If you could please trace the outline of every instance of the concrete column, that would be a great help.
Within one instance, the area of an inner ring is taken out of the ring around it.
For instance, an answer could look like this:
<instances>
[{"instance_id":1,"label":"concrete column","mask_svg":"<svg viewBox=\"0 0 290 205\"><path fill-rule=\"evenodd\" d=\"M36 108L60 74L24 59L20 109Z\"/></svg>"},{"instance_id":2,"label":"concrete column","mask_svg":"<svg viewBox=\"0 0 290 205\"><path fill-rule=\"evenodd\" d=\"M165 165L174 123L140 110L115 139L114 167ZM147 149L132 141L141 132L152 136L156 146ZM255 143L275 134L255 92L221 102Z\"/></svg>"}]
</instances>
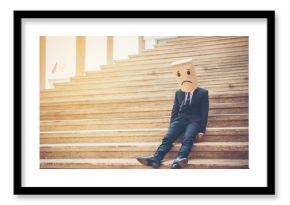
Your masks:
<instances>
[{"instance_id":1,"label":"concrete column","mask_svg":"<svg viewBox=\"0 0 290 205\"><path fill-rule=\"evenodd\" d=\"M86 52L86 37L84 36L77 36L76 39L76 76L81 76L85 74Z\"/></svg>"},{"instance_id":2,"label":"concrete column","mask_svg":"<svg viewBox=\"0 0 290 205\"><path fill-rule=\"evenodd\" d=\"M145 43L144 36L139 36L138 39L138 46L139 54L141 54L143 49L145 49Z\"/></svg>"},{"instance_id":3,"label":"concrete column","mask_svg":"<svg viewBox=\"0 0 290 205\"><path fill-rule=\"evenodd\" d=\"M114 39L113 36L107 36L107 64L109 65L113 64L113 43Z\"/></svg>"},{"instance_id":4,"label":"concrete column","mask_svg":"<svg viewBox=\"0 0 290 205\"><path fill-rule=\"evenodd\" d=\"M46 85L46 36L40 36L39 50L40 50L39 54L40 60L40 65L39 63L40 69L40 88L41 90L45 89Z\"/></svg>"}]
</instances>

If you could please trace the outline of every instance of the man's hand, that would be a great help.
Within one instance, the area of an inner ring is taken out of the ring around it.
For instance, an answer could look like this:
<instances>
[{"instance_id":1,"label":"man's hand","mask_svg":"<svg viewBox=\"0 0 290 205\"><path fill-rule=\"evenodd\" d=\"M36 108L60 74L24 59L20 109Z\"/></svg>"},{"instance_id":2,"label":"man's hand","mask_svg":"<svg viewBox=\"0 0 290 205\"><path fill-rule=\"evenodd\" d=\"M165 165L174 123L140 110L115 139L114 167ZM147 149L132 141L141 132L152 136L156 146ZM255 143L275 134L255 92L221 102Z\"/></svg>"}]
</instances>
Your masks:
<instances>
[{"instance_id":1,"label":"man's hand","mask_svg":"<svg viewBox=\"0 0 290 205\"><path fill-rule=\"evenodd\" d=\"M196 142L202 142L204 137L204 133L198 133L196 137Z\"/></svg>"}]
</instances>

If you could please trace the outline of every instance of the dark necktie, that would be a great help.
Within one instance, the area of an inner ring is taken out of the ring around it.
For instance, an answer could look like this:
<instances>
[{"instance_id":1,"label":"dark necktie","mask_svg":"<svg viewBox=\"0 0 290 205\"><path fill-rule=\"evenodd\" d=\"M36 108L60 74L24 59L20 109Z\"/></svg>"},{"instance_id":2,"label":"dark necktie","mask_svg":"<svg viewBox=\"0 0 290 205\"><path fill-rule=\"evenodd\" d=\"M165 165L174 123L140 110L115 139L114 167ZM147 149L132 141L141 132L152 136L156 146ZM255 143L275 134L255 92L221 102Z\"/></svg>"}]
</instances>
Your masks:
<instances>
[{"instance_id":1,"label":"dark necktie","mask_svg":"<svg viewBox=\"0 0 290 205\"><path fill-rule=\"evenodd\" d=\"M185 104L186 106L190 105L190 92L187 93L187 98Z\"/></svg>"}]
</instances>

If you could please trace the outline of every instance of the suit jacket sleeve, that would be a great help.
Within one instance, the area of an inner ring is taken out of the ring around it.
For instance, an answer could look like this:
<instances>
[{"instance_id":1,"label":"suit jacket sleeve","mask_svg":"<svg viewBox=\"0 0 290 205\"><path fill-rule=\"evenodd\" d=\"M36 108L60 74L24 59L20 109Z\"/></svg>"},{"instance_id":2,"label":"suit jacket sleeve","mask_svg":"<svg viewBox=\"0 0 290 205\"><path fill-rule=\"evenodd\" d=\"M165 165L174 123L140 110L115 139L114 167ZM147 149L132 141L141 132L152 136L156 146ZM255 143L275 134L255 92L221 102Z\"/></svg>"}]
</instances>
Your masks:
<instances>
[{"instance_id":1,"label":"suit jacket sleeve","mask_svg":"<svg viewBox=\"0 0 290 205\"><path fill-rule=\"evenodd\" d=\"M208 91L206 91L206 92L203 96L201 102L201 122L200 131L198 132L205 133L208 119L209 106L209 102Z\"/></svg>"},{"instance_id":2,"label":"suit jacket sleeve","mask_svg":"<svg viewBox=\"0 0 290 205\"><path fill-rule=\"evenodd\" d=\"M172 123L177 116L178 118L178 114L180 106L178 100L177 95L177 91L175 94L174 104L172 109L170 123Z\"/></svg>"}]
</instances>

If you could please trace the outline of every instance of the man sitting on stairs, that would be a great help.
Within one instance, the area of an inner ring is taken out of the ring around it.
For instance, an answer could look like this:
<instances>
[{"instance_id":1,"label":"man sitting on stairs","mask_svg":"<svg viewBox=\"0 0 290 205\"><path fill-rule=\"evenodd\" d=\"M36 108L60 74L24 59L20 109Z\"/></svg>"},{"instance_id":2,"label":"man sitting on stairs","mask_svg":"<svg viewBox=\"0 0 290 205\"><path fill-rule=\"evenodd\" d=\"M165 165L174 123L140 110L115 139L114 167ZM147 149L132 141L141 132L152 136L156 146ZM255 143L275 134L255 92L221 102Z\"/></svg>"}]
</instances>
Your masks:
<instances>
[{"instance_id":1,"label":"man sitting on stairs","mask_svg":"<svg viewBox=\"0 0 290 205\"><path fill-rule=\"evenodd\" d=\"M137 157L137 159L141 164L153 167L154 168L159 168L163 159L171 148L174 141L183 133L184 133L182 144L176 158L172 163L171 168L177 169L186 167L188 161L188 157L191 151L194 141L199 142L203 139L207 124L209 107L208 92L207 90L197 86L197 83L195 69L191 58L178 61L171 64L174 73L177 77L177 81L181 88L182 89L176 90L174 103L171 115L170 124L167 133L164 137L161 144L158 148L153 156L143 157Z\"/></svg>"}]
</instances>

